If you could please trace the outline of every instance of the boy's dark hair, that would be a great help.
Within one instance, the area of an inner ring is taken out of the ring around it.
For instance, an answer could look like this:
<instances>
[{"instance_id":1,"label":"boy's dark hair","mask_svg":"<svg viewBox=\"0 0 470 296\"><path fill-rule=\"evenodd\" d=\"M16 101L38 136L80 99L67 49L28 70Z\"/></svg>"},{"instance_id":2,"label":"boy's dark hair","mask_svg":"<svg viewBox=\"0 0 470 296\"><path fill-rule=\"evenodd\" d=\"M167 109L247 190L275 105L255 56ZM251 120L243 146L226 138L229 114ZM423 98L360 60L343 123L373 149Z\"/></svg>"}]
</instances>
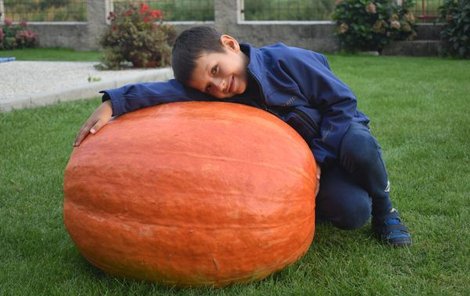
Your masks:
<instances>
[{"instance_id":1,"label":"boy's dark hair","mask_svg":"<svg viewBox=\"0 0 470 296\"><path fill-rule=\"evenodd\" d=\"M176 39L172 51L172 66L175 78L175 79L184 84L188 83L196 66L196 61L203 53L224 52L224 49L220 41L221 33L211 27L205 26L197 26L183 31Z\"/></svg>"}]
</instances>

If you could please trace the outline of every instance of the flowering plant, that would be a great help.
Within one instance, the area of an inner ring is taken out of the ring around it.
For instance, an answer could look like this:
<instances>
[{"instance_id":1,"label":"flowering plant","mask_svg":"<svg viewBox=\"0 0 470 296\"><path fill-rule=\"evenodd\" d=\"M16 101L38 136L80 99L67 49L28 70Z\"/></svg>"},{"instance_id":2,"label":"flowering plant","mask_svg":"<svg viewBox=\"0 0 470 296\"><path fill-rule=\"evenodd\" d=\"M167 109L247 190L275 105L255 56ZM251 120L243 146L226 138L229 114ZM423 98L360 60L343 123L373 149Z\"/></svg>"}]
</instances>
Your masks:
<instances>
[{"instance_id":1,"label":"flowering plant","mask_svg":"<svg viewBox=\"0 0 470 296\"><path fill-rule=\"evenodd\" d=\"M163 16L161 11L152 9L145 3L138 4L130 3L128 7L123 8L120 13L111 12L108 18L111 24L100 40L100 44L104 49L104 56L102 60L105 67L111 69L118 69L129 63L134 67L159 67L169 65L171 53L171 45L174 40L176 35L175 30L171 26L162 24L162 20Z\"/></svg>"},{"instance_id":2,"label":"flowering plant","mask_svg":"<svg viewBox=\"0 0 470 296\"><path fill-rule=\"evenodd\" d=\"M445 23L443 30L441 32L441 36L443 43L442 54L462 58L470 59L470 0L445 0L442 6L439 7L440 16L440 20Z\"/></svg>"},{"instance_id":3,"label":"flowering plant","mask_svg":"<svg viewBox=\"0 0 470 296\"><path fill-rule=\"evenodd\" d=\"M333 19L336 20L337 28L336 35L339 40L341 48L352 52L360 50L381 52L383 48L393 40L411 40L416 37L415 24L415 18L412 12L408 8L413 5L413 0L404 0L400 5L390 0L338 0L333 15Z\"/></svg>"},{"instance_id":4,"label":"flowering plant","mask_svg":"<svg viewBox=\"0 0 470 296\"><path fill-rule=\"evenodd\" d=\"M37 46L38 42L38 37L36 33L32 31L27 28L27 23L23 21L18 24L14 24L9 18L5 18L3 26L0 26L0 49L5 49L7 50L19 48L33 47Z\"/></svg>"}]
</instances>

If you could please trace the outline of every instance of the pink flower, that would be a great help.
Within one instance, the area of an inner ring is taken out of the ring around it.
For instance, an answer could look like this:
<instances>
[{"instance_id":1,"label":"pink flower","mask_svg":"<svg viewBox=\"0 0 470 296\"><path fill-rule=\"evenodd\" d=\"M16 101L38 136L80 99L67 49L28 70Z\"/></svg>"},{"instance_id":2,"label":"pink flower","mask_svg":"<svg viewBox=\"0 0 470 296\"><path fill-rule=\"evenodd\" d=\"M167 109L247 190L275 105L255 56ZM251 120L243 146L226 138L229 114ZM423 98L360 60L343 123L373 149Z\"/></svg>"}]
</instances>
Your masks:
<instances>
[{"instance_id":1,"label":"pink flower","mask_svg":"<svg viewBox=\"0 0 470 296\"><path fill-rule=\"evenodd\" d=\"M393 20L392 22L391 20L390 26L394 29L400 29L401 26L399 21L395 20Z\"/></svg>"},{"instance_id":2,"label":"pink flower","mask_svg":"<svg viewBox=\"0 0 470 296\"><path fill-rule=\"evenodd\" d=\"M408 23L404 23L402 26L402 30L405 32L411 32L412 28L411 27Z\"/></svg>"},{"instance_id":3,"label":"pink flower","mask_svg":"<svg viewBox=\"0 0 470 296\"><path fill-rule=\"evenodd\" d=\"M347 32L349 28L347 24L345 23L341 23L341 24L338 30L340 34L343 34Z\"/></svg>"},{"instance_id":4,"label":"pink flower","mask_svg":"<svg viewBox=\"0 0 470 296\"><path fill-rule=\"evenodd\" d=\"M111 11L109 14L108 19L108 20L113 21L116 19L116 14L115 13Z\"/></svg>"},{"instance_id":5,"label":"pink flower","mask_svg":"<svg viewBox=\"0 0 470 296\"><path fill-rule=\"evenodd\" d=\"M134 14L134 10L133 9L129 9L122 14L125 16L130 16Z\"/></svg>"},{"instance_id":6,"label":"pink flower","mask_svg":"<svg viewBox=\"0 0 470 296\"><path fill-rule=\"evenodd\" d=\"M5 18L4 21L5 26L7 26L7 27L12 25L12 20L8 18Z\"/></svg>"},{"instance_id":7,"label":"pink flower","mask_svg":"<svg viewBox=\"0 0 470 296\"><path fill-rule=\"evenodd\" d=\"M384 20L378 20L374 23L373 27L373 31L376 33L385 33L385 26L386 24Z\"/></svg>"},{"instance_id":8,"label":"pink flower","mask_svg":"<svg viewBox=\"0 0 470 296\"><path fill-rule=\"evenodd\" d=\"M366 12L371 14L375 14L376 12L376 5L373 3L371 2L370 1L366 7Z\"/></svg>"},{"instance_id":9,"label":"pink flower","mask_svg":"<svg viewBox=\"0 0 470 296\"><path fill-rule=\"evenodd\" d=\"M23 20L23 21L20 22L20 26L23 27L27 27L27 22Z\"/></svg>"},{"instance_id":10,"label":"pink flower","mask_svg":"<svg viewBox=\"0 0 470 296\"><path fill-rule=\"evenodd\" d=\"M411 23L414 23L415 22L415 18L413 13L411 12L409 12L404 15L405 20Z\"/></svg>"},{"instance_id":11,"label":"pink flower","mask_svg":"<svg viewBox=\"0 0 470 296\"><path fill-rule=\"evenodd\" d=\"M28 40L32 40L36 38L37 34L30 30L21 30L23 31L18 31L16 35L16 38L24 39Z\"/></svg>"}]
</instances>

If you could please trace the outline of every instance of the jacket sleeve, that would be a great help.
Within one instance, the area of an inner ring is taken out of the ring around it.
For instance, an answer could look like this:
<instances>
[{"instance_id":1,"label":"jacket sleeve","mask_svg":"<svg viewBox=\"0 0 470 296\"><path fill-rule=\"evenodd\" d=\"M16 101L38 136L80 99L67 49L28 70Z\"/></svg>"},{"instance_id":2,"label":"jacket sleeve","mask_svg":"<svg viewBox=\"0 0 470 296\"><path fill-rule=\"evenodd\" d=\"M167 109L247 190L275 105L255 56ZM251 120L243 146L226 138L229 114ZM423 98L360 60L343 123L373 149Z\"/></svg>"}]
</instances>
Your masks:
<instances>
[{"instance_id":1,"label":"jacket sleeve","mask_svg":"<svg viewBox=\"0 0 470 296\"><path fill-rule=\"evenodd\" d=\"M288 56L289 64L290 74L296 82L303 95L309 100L309 104L320 111L322 118L320 125L320 137L315 138L311 144L316 159L320 164L324 164L331 158L335 159L338 155L340 144L343 137L350 125L352 120L356 113L357 104L356 97L347 85L334 75L329 66L326 57L320 54L314 52L301 49L293 49L298 51Z\"/></svg>"},{"instance_id":2,"label":"jacket sleeve","mask_svg":"<svg viewBox=\"0 0 470 296\"><path fill-rule=\"evenodd\" d=\"M113 112L113 116L118 116L122 114L146 107L164 103L184 101L208 101L213 100L213 98L196 90L185 87L180 83L172 78L171 80L163 82L156 82L129 84L118 88L100 91L103 93L103 100L111 100Z\"/></svg>"}]
</instances>

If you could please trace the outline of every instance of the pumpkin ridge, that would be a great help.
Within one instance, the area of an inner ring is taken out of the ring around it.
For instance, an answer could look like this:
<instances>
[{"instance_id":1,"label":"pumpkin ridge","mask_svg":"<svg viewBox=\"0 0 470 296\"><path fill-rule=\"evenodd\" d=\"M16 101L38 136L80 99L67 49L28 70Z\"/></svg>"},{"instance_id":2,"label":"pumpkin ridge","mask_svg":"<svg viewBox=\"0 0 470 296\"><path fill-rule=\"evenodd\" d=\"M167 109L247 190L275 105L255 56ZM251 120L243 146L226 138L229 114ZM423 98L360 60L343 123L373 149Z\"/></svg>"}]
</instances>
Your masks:
<instances>
[{"instance_id":1,"label":"pumpkin ridge","mask_svg":"<svg viewBox=\"0 0 470 296\"><path fill-rule=\"evenodd\" d=\"M292 168L284 166L278 166L260 162L259 163L250 161L243 160L236 158L227 157L221 156L211 156L189 152L163 151L159 149L157 153L163 152L162 155L165 156L165 154L182 156L180 155L190 156L188 157L197 158L213 160L217 160L221 161L226 162L240 163L253 165L270 168L275 170L279 170L283 172L290 171L294 172L302 176L307 179L313 183L314 181L302 170L296 169L293 165ZM165 166L160 166L157 168L165 168Z\"/></svg>"},{"instance_id":2,"label":"pumpkin ridge","mask_svg":"<svg viewBox=\"0 0 470 296\"><path fill-rule=\"evenodd\" d=\"M191 190L191 194L198 195L207 195L209 200L220 200L225 199L228 197L235 197L256 198L257 200L264 201L272 203L294 204L304 200L304 198L281 198L275 199L270 195L254 194L246 195L240 192L216 191L212 191L205 189L200 189L200 191L195 190ZM73 202L76 204L82 205L87 208L87 200L75 199ZM176 192L172 192L170 196L176 197L181 196L185 197L186 193ZM156 204L159 200L154 200ZM312 191L312 197L314 194L313 189ZM220 199L215 197L220 196ZM241 198L240 201L244 201Z\"/></svg>"},{"instance_id":3,"label":"pumpkin ridge","mask_svg":"<svg viewBox=\"0 0 470 296\"><path fill-rule=\"evenodd\" d=\"M284 166L274 165L269 163L248 161L235 158L219 156L207 156L203 154L198 154L190 152L176 152L168 150L157 150L153 156L156 157L163 157L161 158L172 157L167 155L174 155L179 156L183 155L192 158L196 158L210 160L223 163L227 162L232 163L247 164L245 165L255 166L272 170L282 172L283 176L285 174L291 173L291 175L299 175L304 178L303 182L315 183L315 180L312 180L308 175L306 171L295 167L294 165L288 166ZM169 169L175 169L170 166L164 165L162 164L148 169L148 171L155 171ZM140 157L141 157L141 154L129 152L127 156L129 157L134 155ZM88 167L92 168L92 166L88 166L85 164L80 164L80 168L87 169ZM109 165L116 166L116 162L114 162ZM200 168L194 168L194 170L198 170ZM101 166L106 167L104 164ZM86 157L92 157L92 155Z\"/></svg>"},{"instance_id":4,"label":"pumpkin ridge","mask_svg":"<svg viewBox=\"0 0 470 296\"><path fill-rule=\"evenodd\" d=\"M290 223L285 222L277 224L262 224L258 221L256 221L256 226L251 226L246 224L242 225L239 225L239 221L234 221L233 225L229 225L218 222L213 225L208 225L204 223L200 225L194 223L194 222L185 224L183 223L175 224L175 221L171 224L157 223L133 219L129 219L127 215L117 215L112 212L108 212L102 209L93 211L93 208L88 208L84 206L77 205L76 203L68 203L67 206L72 207L77 211L91 214L85 215L89 218L94 218L98 216L90 213L100 214L99 217L103 217L103 220L111 221L115 220L124 224L140 224L168 228L176 228L187 229L189 225L191 228L208 230L225 229L265 229L286 227L286 225L292 225L303 224L307 221L310 221L314 215L313 213L308 214L301 220L298 219L289 221ZM131 223L126 223L127 221Z\"/></svg>"}]
</instances>

